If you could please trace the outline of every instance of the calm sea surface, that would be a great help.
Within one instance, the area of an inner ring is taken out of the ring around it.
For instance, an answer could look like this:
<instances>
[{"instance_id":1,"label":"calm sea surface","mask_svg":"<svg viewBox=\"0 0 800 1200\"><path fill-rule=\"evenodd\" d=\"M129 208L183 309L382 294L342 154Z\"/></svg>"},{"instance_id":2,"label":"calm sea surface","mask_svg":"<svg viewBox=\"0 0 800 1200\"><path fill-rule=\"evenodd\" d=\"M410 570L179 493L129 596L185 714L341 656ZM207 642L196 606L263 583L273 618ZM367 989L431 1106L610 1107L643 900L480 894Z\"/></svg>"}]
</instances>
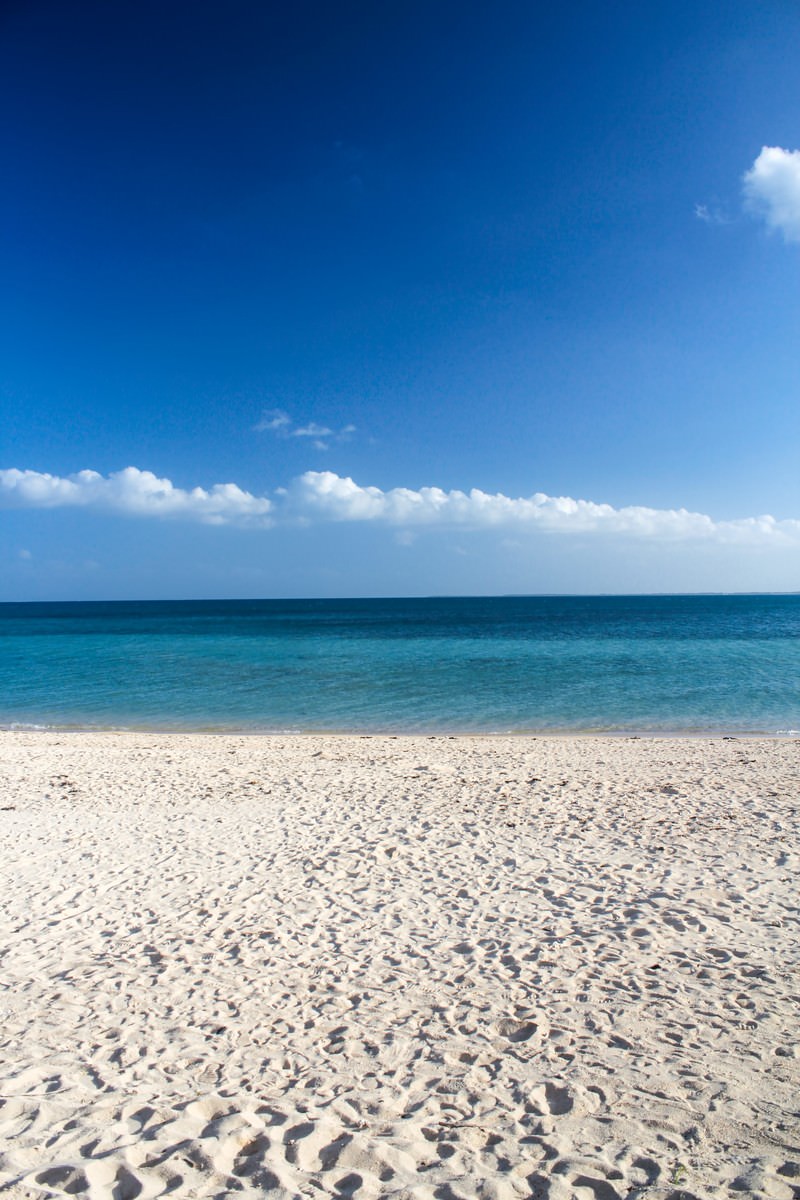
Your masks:
<instances>
[{"instance_id":1,"label":"calm sea surface","mask_svg":"<svg viewBox=\"0 0 800 1200\"><path fill-rule=\"evenodd\" d=\"M121 728L265 731L310 730L415 732L524 731L800 732L800 595L774 596L444 598L393 600L63 603L0 604L0 725L10 727Z\"/></svg>"}]
</instances>

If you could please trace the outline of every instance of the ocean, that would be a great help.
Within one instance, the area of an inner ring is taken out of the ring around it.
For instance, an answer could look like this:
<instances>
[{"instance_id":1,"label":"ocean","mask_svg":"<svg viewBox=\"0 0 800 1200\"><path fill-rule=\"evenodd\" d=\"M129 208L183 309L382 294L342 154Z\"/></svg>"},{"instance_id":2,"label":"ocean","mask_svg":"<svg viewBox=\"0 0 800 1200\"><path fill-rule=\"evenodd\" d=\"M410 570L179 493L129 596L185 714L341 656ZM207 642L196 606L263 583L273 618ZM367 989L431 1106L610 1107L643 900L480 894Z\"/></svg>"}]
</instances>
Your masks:
<instances>
[{"instance_id":1,"label":"ocean","mask_svg":"<svg viewBox=\"0 0 800 1200\"><path fill-rule=\"evenodd\" d=\"M326 731L409 733L555 732L800 734L800 595L428 598L402 599L31 603L0 603L0 725L7 728L134 729L263 732Z\"/></svg>"}]
</instances>

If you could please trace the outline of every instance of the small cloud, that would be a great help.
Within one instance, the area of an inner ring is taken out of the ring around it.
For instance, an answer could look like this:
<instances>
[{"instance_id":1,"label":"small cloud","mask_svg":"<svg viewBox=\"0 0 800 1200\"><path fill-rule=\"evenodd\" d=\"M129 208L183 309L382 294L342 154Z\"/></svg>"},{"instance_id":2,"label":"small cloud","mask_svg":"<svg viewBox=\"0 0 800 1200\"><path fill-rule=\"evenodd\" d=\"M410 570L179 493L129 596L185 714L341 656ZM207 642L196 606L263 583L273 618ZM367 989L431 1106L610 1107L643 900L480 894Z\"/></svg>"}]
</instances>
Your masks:
<instances>
[{"instance_id":1,"label":"small cloud","mask_svg":"<svg viewBox=\"0 0 800 1200\"><path fill-rule=\"evenodd\" d=\"M401 530L395 534L395 541L399 546L410 547L416 540L416 534L410 530Z\"/></svg>"},{"instance_id":2,"label":"small cloud","mask_svg":"<svg viewBox=\"0 0 800 1200\"><path fill-rule=\"evenodd\" d=\"M289 431L289 436L298 437L305 437L320 438L330 436L334 433L330 428L318 424L314 422L311 422L304 426L295 428Z\"/></svg>"},{"instance_id":3,"label":"small cloud","mask_svg":"<svg viewBox=\"0 0 800 1200\"><path fill-rule=\"evenodd\" d=\"M32 559L32 554L30 550L24 548L19 550L18 557L23 560L27 561Z\"/></svg>"},{"instance_id":4,"label":"small cloud","mask_svg":"<svg viewBox=\"0 0 800 1200\"><path fill-rule=\"evenodd\" d=\"M288 439L292 438L311 439L313 447L321 452L330 449L330 441L341 442L348 441L356 431L355 424L346 424L337 430L313 421L298 426L283 409L266 410L257 424L253 427L256 432L271 432L281 438Z\"/></svg>"},{"instance_id":5,"label":"small cloud","mask_svg":"<svg viewBox=\"0 0 800 1200\"><path fill-rule=\"evenodd\" d=\"M800 242L800 150L789 151L779 147L764 146L750 169L743 177L743 187L745 206L748 211L764 220L769 229L780 231L786 242Z\"/></svg>"},{"instance_id":6,"label":"small cloud","mask_svg":"<svg viewBox=\"0 0 800 1200\"><path fill-rule=\"evenodd\" d=\"M730 224L730 218L725 214L723 210L717 207L710 207L705 204L695 204L694 211L696 218L708 224L715 225L725 225Z\"/></svg>"},{"instance_id":7,"label":"small cloud","mask_svg":"<svg viewBox=\"0 0 800 1200\"><path fill-rule=\"evenodd\" d=\"M254 427L255 432L277 432L285 429L291 425L291 419L288 414L278 409L265 411L259 421Z\"/></svg>"}]
</instances>

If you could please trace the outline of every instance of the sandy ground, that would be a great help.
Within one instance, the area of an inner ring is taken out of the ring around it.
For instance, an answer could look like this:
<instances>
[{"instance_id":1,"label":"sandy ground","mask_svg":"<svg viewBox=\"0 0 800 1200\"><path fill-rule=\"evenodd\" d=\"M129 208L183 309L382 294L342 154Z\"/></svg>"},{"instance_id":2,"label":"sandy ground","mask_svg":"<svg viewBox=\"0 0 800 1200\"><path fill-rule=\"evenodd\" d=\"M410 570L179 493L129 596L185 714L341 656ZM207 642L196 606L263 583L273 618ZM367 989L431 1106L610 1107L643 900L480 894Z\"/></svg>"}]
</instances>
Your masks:
<instances>
[{"instance_id":1,"label":"sandy ground","mask_svg":"<svg viewBox=\"0 0 800 1200\"><path fill-rule=\"evenodd\" d=\"M800 742L747 740L274 737L0 733L0 837L4 874L0 928L0 1196L282 1197L568 1198L800 1197L798 834Z\"/></svg>"}]
</instances>

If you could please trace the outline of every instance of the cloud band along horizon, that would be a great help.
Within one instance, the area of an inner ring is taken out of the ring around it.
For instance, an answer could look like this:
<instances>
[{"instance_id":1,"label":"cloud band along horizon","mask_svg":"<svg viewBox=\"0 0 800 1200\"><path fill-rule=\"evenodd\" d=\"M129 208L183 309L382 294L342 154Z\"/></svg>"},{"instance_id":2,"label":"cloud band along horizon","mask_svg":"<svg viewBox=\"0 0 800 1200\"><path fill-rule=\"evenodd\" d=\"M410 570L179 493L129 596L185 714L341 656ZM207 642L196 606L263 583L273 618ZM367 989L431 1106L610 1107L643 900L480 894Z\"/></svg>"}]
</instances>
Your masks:
<instances>
[{"instance_id":1,"label":"cloud band along horizon","mask_svg":"<svg viewBox=\"0 0 800 1200\"><path fill-rule=\"evenodd\" d=\"M721 521L686 508L660 509L639 505L619 507L565 496L554 497L541 492L517 498L478 489L448 491L434 486L417 489L364 486L330 471L307 471L268 496L257 496L231 482L184 489L148 471L131 466L107 476L85 469L67 477L14 468L0 470L0 507L22 509L79 508L140 518L179 519L213 525L264 528L280 524L322 522L385 524L392 527L456 527L462 530L509 529L539 531L550 534L613 535L674 542L703 540L743 544L800 543L800 519L779 520L769 514Z\"/></svg>"}]
</instances>

